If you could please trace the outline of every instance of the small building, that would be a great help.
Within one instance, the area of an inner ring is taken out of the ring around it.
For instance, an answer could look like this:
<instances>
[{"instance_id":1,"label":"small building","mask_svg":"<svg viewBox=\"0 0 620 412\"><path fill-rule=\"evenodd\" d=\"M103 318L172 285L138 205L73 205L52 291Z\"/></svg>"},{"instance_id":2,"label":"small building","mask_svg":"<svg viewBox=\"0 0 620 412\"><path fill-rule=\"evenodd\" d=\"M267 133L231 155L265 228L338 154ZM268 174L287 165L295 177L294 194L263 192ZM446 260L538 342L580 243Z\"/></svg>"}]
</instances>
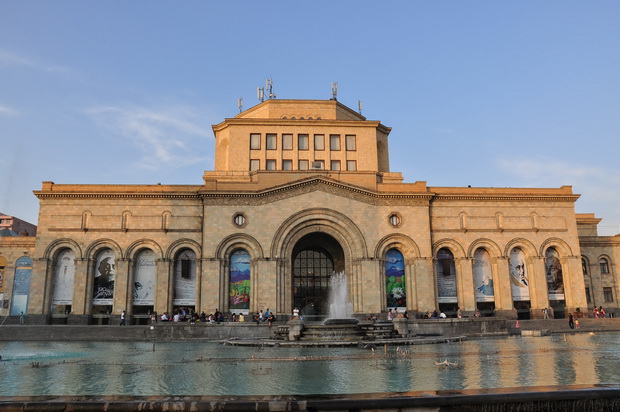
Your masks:
<instances>
[{"instance_id":1,"label":"small building","mask_svg":"<svg viewBox=\"0 0 620 412\"><path fill-rule=\"evenodd\" d=\"M605 302L608 312L617 310L618 276L614 264L620 257L619 237L598 237L594 215L576 215L574 205L579 197L570 187L534 188L432 187L424 181L406 182L401 174L390 170L388 137L392 129L375 120L370 120L335 100L277 100L271 99L213 126L216 147L214 170L204 172L202 185L79 185L45 182L35 193L41 203L37 239L25 262L9 262L16 274L30 272L27 289L23 275L18 288L2 312L25 309L34 322L105 323L125 310L136 323L156 313L187 309L199 312L251 313L268 308L279 316L289 316L296 307L309 319L325 317L332 273L345 272L353 314L359 317L396 311L416 316L438 309L453 317L459 310L465 317L477 314L507 318L540 318L547 307L558 317Z\"/></svg>"}]
</instances>

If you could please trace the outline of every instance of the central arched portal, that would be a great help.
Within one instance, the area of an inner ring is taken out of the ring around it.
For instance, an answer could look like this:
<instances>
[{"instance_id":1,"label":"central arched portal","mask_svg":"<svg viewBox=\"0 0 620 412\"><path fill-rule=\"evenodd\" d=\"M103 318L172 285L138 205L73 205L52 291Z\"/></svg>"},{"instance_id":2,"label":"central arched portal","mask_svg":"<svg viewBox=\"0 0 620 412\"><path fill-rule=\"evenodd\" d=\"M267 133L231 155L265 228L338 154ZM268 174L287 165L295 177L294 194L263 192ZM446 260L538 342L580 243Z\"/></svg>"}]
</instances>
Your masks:
<instances>
[{"instance_id":1,"label":"central arched portal","mask_svg":"<svg viewBox=\"0 0 620 412\"><path fill-rule=\"evenodd\" d=\"M328 310L329 277L333 274L345 270L343 249L334 238L324 233L311 233L301 238L294 247L292 256L293 296L293 307L299 308L302 314L307 317L327 315Z\"/></svg>"}]
</instances>

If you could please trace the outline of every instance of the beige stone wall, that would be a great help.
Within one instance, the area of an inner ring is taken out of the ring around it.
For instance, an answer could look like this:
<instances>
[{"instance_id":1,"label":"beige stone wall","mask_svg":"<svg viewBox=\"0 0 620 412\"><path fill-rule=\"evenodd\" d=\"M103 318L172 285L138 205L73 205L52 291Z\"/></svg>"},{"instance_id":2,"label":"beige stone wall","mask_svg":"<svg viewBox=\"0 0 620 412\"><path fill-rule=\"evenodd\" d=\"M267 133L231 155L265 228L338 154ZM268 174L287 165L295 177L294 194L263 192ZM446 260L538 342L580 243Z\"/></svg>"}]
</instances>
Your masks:
<instances>
[{"instance_id":1,"label":"beige stone wall","mask_svg":"<svg viewBox=\"0 0 620 412\"><path fill-rule=\"evenodd\" d=\"M11 298L13 289L13 280L15 272L15 265L17 260L25 255L33 260L34 255L35 241L35 237L0 237L0 267L5 267L0 270L1 274L0 287L0 316L6 316L9 314Z\"/></svg>"}]
</instances>

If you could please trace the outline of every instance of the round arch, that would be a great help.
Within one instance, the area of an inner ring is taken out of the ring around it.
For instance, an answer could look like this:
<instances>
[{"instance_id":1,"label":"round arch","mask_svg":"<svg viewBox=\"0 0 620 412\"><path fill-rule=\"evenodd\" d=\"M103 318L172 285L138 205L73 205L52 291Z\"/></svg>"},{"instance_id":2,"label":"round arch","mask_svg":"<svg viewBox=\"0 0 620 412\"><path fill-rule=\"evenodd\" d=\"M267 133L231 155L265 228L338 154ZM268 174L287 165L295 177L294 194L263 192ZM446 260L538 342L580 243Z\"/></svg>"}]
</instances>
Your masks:
<instances>
[{"instance_id":1,"label":"round arch","mask_svg":"<svg viewBox=\"0 0 620 412\"><path fill-rule=\"evenodd\" d=\"M148 239L141 239L132 243L127 249L124 258L127 259L133 259L139 250L143 248L148 248L153 250L158 255L158 259L163 259L163 253L161 248L158 243L152 240Z\"/></svg>"},{"instance_id":2,"label":"round arch","mask_svg":"<svg viewBox=\"0 0 620 412\"><path fill-rule=\"evenodd\" d=\"M230 253L237 249L246 249L253 259L257 258L262 259L264 256L263 249L258 241L250 235L237 233L237 234L229 235L220 242L216 249L216 256L223 261L229 258Z\"/></svg>"},{"instance_id":3,"label":"round arch","mask_svg":"<svg viewBox=\"0 0 620 412\"><path fill-rule=\"evenodd\" d=\"M569 256L573 256L572 250L568 244L563 240L559 238L549 238L542 243L539 252L540 256L545 256L546 250L551 247L553 247L557 249L561 256L565 257Z\"/></svg>"},{"instance_id":4,"label":"round arch","mask_svg":"<svg viewBox=\"0 0 620 412\"><path fill-rule=\"evenodd\" d=\"M515 238L507 243L504 249L504 256L510 256L510 251L516 247L521 248L524 252L526 256L530 257L534 257L539 256L535 247L529 240L522 238Z\"/></svg>"},{"instance_id":5,"label":"round arch","mask_svg":"<svg viewBox=\"0 0 620 412\"><path fill-rule=\"evenodd\" d=\"M374 258L379 259L383 257L387 251L393 248L399 249L405 258L406 259L416 258L421 256L419 247L413 239L403 234L392 234L384 237L376 245L374 253Z\"/></svg>"},{"instance_id":6,"label":"round arch","mask_svg":"<svg viewBox=\"0 0 620 412\"><path fill-rule=\"evenodd\" d=\"M466 257L465 251L461 244L456 241L452 239L445 238L438 241L433 245L433 256L436 256L439 250L443 248L449 249L453 254L455 258L461 258Z\"/></svg>"},{"instance_id":7,"label":"round arch","mask_svg":"<svg viewBox=\"0 0 620 412\"><path fill-rule=\"evenodd\" d=\"M479 248L483 248L494 258L502 256L502 251L500 247L493 241L489 239L485 238L480 238L482 239L478 239L471 243L470 247L468 249L467 256L473 259L475 251Z\"/></svg>"},{"instance_id":8,"label":"round arch","mask_svg":"<svg viewBox=\"0 0 620 412\"><path fill-rule=\"evenodd\" d=\"M74 240L67 238L61 238L63 239L58 239L50 243L46 248L44 252L43 257L47 259L54 259L57 255L59 251L65 248L72 249L75 254L77 260L83 258L82 250L78 244Z\"/></svg>"},{"instance_id":9,"label":"round arch","mask_svg":"<svg viewBox=\"0 0 620 412\"><path fill-rule=\"evenodd\" d=\"M94 259L98 252L104 248L108 248L114 251L115 255L120 258L122 255L122 251L119 245L114 240L105 238L106 239L100 239L93 242L88 246L85 252L85 257L90 259Z\"/></svg>"},{"instance_id":10,"label":"round arch","mask_svg":"<svg viewBox=\"0 0 620 412\"><path fill-rule=\"evenodd\" d=\"M199 244L195 241L191 239L180 239L172 243L168 248L165 254L165 258L172 260L174 259L178 252L184 249L191 249L195 254L197 259L201 259L201 248Z\"/></svg>"}]
</instances>

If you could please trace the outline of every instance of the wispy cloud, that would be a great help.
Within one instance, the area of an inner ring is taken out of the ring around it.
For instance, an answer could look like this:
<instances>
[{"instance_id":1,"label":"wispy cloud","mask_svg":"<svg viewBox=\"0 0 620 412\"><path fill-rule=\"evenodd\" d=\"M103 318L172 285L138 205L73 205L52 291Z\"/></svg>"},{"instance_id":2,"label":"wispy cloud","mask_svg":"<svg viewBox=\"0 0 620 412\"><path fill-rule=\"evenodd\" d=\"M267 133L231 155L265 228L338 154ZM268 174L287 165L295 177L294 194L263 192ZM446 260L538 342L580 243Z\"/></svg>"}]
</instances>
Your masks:
<instances>
[{"instance_id":1,"label":"wispy cloud","mask_svg":"<svg viewBox=\"0 0 620 412\"><path fill-rule=\"evenodd\" d=\"M6 116L11 117L18 116L20 113L16 110L9 107L0 105L0 116Z\"/></svg>"},{"instance_id":2,"label":"wispy cloud","mask_svg":"<svg viewBox=\"0 0 620 412\"><path fill-rule=\"evenodd\" d=\"M32 66L35 64L31 60L8 51L0 49L0 67L17 66Z\"/></svg>"},{"instance_id":3,"label":"wispy cloud","mask_svg":"<svg viewBox=\"0 0 620 412\"><path fill-rule=\"evenodd\" d=\"M195 147L205 147L205 138L212 137L212 133L210 127L204 123L204 117L199 115L199 111L195 108L187 106L176 105L167 107L152 108L144 107L106 107L89 109L88 113L93 116L96 122L107 131L128 139L139 149L142 155L135 163L137 167L150 170L157 170L167 168L178 168L205 161L205 156L200 155Z\"/></svg>"}]
</instances>

